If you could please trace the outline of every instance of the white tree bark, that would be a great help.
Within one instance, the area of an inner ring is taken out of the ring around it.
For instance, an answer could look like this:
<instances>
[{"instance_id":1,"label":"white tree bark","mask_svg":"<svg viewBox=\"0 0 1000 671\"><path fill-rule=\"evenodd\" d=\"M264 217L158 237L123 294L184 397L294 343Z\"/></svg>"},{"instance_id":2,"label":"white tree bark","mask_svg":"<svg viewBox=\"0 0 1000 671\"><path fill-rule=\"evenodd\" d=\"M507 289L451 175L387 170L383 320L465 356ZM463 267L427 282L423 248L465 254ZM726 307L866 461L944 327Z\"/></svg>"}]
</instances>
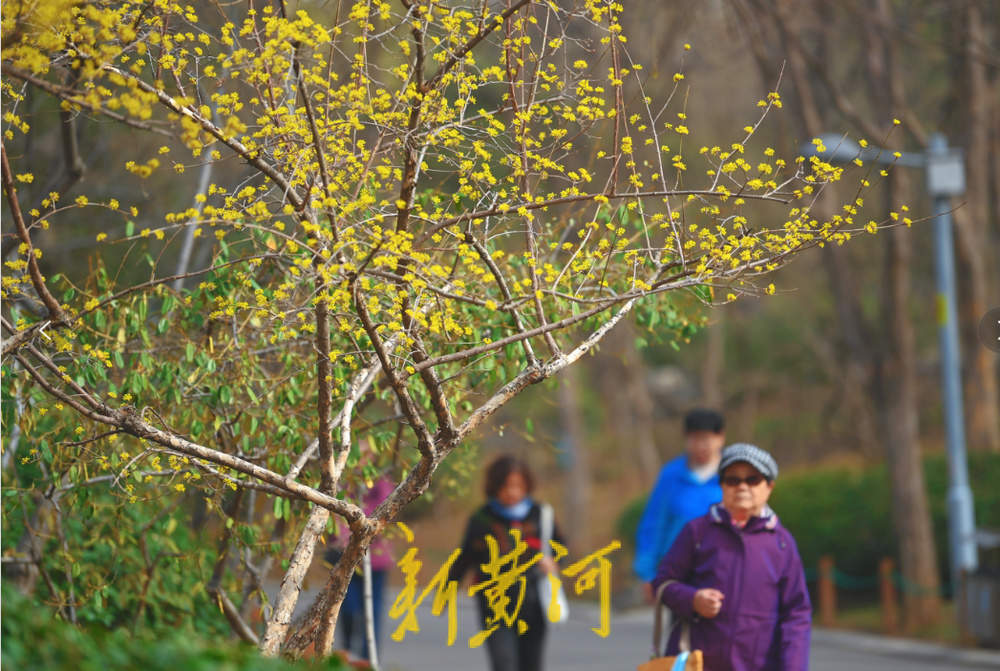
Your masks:
<instances>
[{"instance_id":1,"label":"white tree bark","mask_svg":"<svg viewBox=\"0 0 1000 671\"><path fill-rule=\"evenodd\" d=\"M315 506L311 512L303 532L292 555L288 569L282 581L272 615L268 622L265 634L261 642L260 648L263 654L270 656L277 656L287 634L298 598L301 591L302 581L312 562L316 541L325 528L330 513L327 509Z\"/></svg>"},{"instance_id":2,"label":"white tree bark","mask_svg":"<svg viewBox=\"0 0 1000 671\"><path fill-rule=\"evenodd\" d=\"M364 606L365 634L367 643L369 663L374 671L379 671L377 644L375 636L375 627L372 582L372 574L370 552L366 552L363 561Z\"/></svg>"}]
</instances>

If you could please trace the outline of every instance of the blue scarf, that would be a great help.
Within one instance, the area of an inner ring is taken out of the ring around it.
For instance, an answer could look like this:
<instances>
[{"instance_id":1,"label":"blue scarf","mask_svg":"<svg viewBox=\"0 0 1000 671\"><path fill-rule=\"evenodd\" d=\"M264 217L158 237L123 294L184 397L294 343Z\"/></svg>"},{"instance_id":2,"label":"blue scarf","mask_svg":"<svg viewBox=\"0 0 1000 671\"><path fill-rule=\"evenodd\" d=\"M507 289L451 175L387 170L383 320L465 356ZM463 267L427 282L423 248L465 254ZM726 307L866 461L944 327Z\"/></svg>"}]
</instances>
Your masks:
<instances>
[{"instance_id":1,"label":"blue scarf","mask_svg":"<svg viewBox=\"0 0 1000 671\"><path fill-rule=\"evenodd\" d=\"M496 499L490 499L488 503L490 509L500 516L508 520L515 521L519 521L525 519L530 511L533 504L533 500L530 496L524 498L519 502L510 506L505 506Z\"/></svg>"}]
</instances>

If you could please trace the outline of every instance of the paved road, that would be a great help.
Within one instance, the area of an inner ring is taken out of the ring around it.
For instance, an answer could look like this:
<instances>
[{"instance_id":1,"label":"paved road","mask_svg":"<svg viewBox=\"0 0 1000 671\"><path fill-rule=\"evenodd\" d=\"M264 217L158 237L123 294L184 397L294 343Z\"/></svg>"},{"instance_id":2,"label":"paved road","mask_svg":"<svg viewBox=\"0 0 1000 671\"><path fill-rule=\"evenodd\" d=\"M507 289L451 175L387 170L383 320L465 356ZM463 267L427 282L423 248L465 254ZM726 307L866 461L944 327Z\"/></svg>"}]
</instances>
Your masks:
<instances>
[{"instance_id":1,"label":"paved road","mask_svg":"<svg viewBox=\"0 0 1000 671\"><path fill-rule=\"evenodd\" d=\"M970 669L1000 669L1000 653L952 650L933 645L832 631L815 631L813 639L810 670L815 671L954 671ZM630 670L647 657L650 644L651 610L611 615L611 635L602 639L590 629L599 626L599 613L592 605L572 604L570 621L552 629L547 646L547 671L581 671ZM457 636L454 646L447 647L447 620L445 616L433 617L428 607L420 607L417 620L421 631L408 633L402 642L396 642L386 635L381 654L383 671L434 671L457 669L464 671L487 671L485 649L468 649L468 639L478 631L474 603L464 597L459 604ZM399 621L389 620L388 632L392 632Z\"/></svg>"}]
</instances>

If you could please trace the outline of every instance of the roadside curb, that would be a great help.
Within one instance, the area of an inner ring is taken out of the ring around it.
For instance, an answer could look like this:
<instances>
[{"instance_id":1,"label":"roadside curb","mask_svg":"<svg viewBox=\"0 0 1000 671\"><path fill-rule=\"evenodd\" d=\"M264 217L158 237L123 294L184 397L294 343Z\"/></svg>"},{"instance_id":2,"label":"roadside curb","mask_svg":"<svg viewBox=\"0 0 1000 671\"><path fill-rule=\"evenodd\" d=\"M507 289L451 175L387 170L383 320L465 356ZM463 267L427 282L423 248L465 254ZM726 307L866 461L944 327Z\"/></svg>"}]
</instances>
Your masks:
<instances>
[{"instance_id":1,"label":"roadside curb","mask_svg":"<svg viewBox=\"0 0 1000 671\"><path fill-rule=\"evenodd\" d=\"M880 654L904 656L925 659L932 658L961 663L1000 667L1000 652L987 650L955 647L918 640L880 636L871 634L819 628L813 628L812 639L830 645L842 646L861 651Z\"/></svg>"},{"instance_id":2,"label":"roadside curb","mask_svg":"<svg viewBox=\"0 0 1000 671\"><path fill-rule=\"evenodd\" d=\"M812 641L835 647L841 647L874 654L908 657L925 660L932 659L981 666L1000 668L1000 651L956 647L913 639L883 636L866 633L818 627L812 627ZM652 627L653 611L651 606L612 612L612 623L624 621L648 621ZM570 601L571 620L574 614L587 618L595 618L597 609L591 604Z\"/></svg>"}]
</instances>

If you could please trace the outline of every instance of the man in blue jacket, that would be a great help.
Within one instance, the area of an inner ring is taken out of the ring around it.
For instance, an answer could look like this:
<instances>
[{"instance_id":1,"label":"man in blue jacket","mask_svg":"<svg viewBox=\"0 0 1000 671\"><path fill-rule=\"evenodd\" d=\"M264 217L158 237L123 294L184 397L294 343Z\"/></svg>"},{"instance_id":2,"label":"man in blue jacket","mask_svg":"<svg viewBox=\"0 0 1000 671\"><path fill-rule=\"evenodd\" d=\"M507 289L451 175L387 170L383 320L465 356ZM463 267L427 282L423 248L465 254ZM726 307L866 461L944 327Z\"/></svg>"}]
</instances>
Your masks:
<instances>
[{"instance_id":1,"label":"man in blue jacket","mask_svg":"<svg viewBox=\"0 0 1000 671\"><path fill-rule=\"evenodd\" d=\"M637 530L635 559L633 565L634 572L643 581L645 600L651 604L653 597L650 581L655 577L658 565L673 543L683 526L689 521L708 512L710 506L723 500L717 472L722 448L725 443L724 420L720 412L704 409L694 409L687 413L684 420L685 452L663 466L645 508Z\"/></svg>"}]
</instances>

